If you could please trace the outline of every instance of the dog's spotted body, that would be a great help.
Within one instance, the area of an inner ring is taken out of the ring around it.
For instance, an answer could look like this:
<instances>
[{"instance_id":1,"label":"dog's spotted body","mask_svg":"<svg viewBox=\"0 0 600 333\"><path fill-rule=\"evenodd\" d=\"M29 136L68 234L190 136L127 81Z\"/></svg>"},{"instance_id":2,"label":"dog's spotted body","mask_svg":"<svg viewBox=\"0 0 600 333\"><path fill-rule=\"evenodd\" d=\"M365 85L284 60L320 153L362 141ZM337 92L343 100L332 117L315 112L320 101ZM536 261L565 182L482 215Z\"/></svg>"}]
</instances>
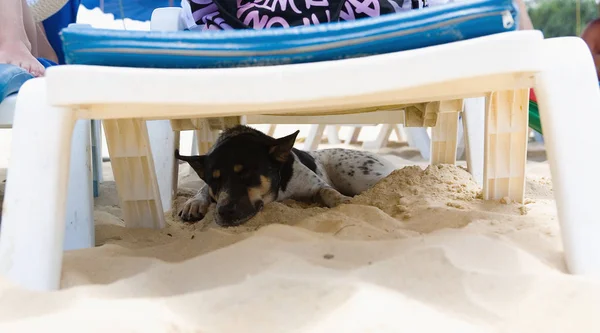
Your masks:
<instances>
[{"instance_id":1,"label":"dog's spotted body","mask_svg":"<svg viewBox=\"0 0 600 333\"><path fill-rule=\"evenodd\" d=\"M342 149L328 149L310 152L303 151L293 148L298 131L286 137L275 139L247 126L237 126L223 132L206 156L182 156L176 151L176 157L188 162L206 184L197 195L187 201L179 214L183 221L194 222L203 218L211 203L216 203L215 220L220 226L234 226L242 224L254 216L268 203L288 199L303 201L317 201L328 207L333 207L348 201L352 197L370 188L394 170L393 165L382 158L367 152Z\"/></svg>"}]
</instances>

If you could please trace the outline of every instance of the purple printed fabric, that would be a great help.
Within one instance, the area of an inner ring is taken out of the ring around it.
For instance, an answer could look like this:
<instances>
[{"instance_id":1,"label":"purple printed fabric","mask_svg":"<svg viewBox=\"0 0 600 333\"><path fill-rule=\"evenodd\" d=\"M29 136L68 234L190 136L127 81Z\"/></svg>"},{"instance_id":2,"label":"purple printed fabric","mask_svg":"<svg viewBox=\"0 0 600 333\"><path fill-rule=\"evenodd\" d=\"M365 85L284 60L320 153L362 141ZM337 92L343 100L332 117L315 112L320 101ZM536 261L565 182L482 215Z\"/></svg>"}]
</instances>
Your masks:
<instances>
[{"instance_id":1,"label":"purple printed fabric","mask_svg":"<svg viewBox=\"0 0 600 333\"><path fill-rule=\"evenodd\" d=\"M187 0L190 6L192 17L198 27L202 30L226 30L238 27L240 22L247 28L260 29L279 27L290 27L304 25L314 25L336 21L348 21L362 18L373 17L405 10L407 5L410 6L411 0L266 0ZM222 12L223 8L227 8L226 13Z\"/></svg>"}]
</instances>

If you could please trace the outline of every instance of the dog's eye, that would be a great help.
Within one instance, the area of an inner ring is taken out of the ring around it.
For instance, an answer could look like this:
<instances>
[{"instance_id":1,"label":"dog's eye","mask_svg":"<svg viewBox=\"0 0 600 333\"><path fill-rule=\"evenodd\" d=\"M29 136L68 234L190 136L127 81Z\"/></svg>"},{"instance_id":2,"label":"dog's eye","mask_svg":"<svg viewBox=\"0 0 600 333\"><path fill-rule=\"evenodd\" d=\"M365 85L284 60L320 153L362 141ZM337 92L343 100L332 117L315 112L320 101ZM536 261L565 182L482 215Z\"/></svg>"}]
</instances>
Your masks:
<instances>
[{"instance_id":1,"label":"dog's eye","mask_svg":"<svg viewBox=\"0 0 600 333\"><path fill-rule=\"evenodd\" d=\"M245 167L241 165L237 165L235 166L234 167L234 172L241 178L246 178L250 177L253 173L253 169L249 167Z\"/></svg>"}]
</instances>

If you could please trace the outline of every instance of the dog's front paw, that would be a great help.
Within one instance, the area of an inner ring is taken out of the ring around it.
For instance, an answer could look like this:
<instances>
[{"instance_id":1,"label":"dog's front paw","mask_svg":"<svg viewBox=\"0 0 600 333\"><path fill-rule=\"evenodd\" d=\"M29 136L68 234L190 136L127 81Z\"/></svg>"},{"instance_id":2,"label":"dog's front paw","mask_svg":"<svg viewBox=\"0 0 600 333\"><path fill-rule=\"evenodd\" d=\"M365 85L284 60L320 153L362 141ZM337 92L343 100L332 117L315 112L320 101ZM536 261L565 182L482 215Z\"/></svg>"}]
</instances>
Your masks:
<instances>
[{"instance_id":1,"label":"dog's front paw","mask_svg":"<svg viewBox=\"0 0 600 333\"><path fill-rule=\"evenodd\" d=\"M195 197L188 200L183 206L182 210L178 214L183 221L188 222L196 222L202 220L206 214L208 210L209 204L205 200Z\"/></svg>"},{"instance_id":2,"label":"dog's front paw","mask_svg":"<svg viewBox=\"0 0 600 333\"><path fill-rule=\"evenodd\" d=\"M336 190L332 188L321 188L318 193L319 200L327 207L332 208L349 202L352 198L344 195L340 193Z\"/></svg>"}]
</instances>

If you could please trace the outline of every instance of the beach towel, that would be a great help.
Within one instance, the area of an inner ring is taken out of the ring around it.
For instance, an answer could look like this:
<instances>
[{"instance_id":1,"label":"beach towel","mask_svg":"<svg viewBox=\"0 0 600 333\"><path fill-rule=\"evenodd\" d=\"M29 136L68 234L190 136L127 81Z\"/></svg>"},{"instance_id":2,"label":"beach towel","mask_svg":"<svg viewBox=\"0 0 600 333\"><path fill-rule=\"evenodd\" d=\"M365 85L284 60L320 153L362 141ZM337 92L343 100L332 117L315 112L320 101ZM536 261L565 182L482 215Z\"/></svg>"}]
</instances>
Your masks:
<instances>
[{"instance_id":1,"label":"beach towel","mask_svg":"<svg viewBox=\"0 0 600 333\"><path fill-rule=\"evenodd\" d=\"M0 104L8 96L18 92L23 83L30 79L35 78L32 74L20 67L14 65L8 64L0 64ZM38 57L38 61L46 68L57 64L47 59L39 58Z\"/></svg>"},{"instance_id":2,"label":"beach towel","mask_svg":"<svg viewBox=\"0 0 600 333\"><path fill-rule=\"evenodd\" d=\"M324 23L353 20L370 17L374 17L414 9L416 3L420 9L426 6L437 6L458 1L456 0L431 0L427 1L397 0L250 0L182 0L182 16L188 30L214 30L286 28L303 25L316 25Z\"/></svg>"}]
</instances>

